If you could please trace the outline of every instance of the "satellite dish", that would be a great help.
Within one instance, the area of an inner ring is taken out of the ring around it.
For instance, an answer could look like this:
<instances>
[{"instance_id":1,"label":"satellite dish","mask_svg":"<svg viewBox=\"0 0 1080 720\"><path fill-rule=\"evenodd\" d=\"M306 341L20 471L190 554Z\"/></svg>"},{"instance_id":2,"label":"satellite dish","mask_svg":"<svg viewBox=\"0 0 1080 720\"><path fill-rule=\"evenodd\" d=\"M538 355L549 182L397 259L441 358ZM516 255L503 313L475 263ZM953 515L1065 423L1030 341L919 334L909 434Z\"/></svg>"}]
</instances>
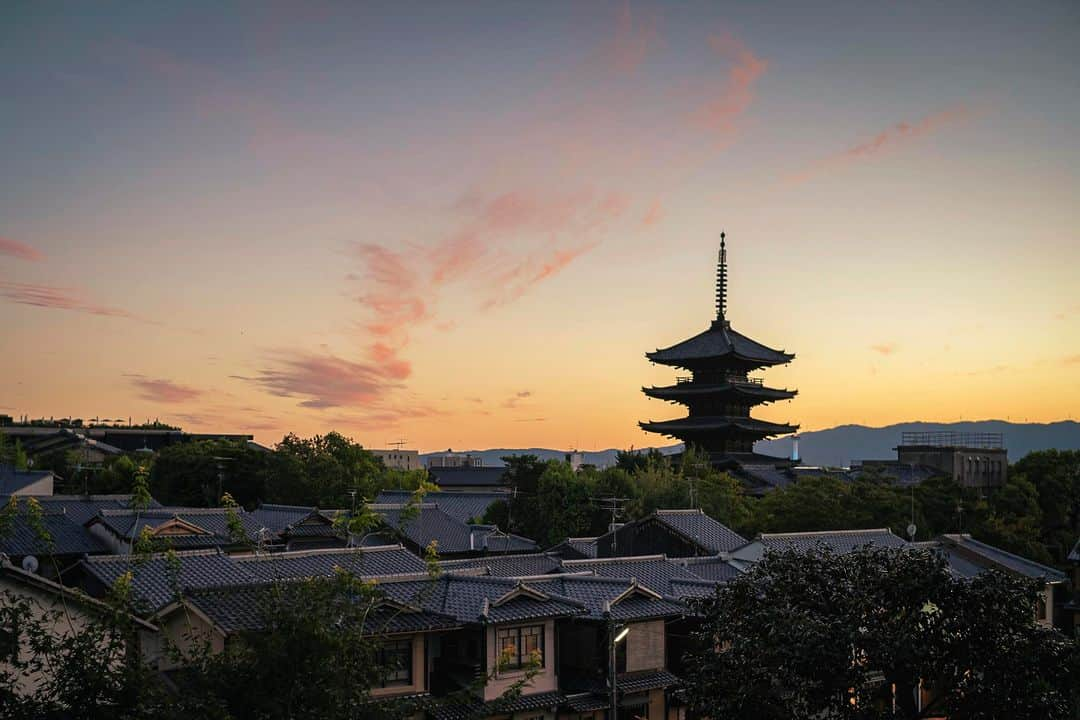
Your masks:
<instances>
[{"instance_id":1,"label":"satellite dish","mask_svg":"<svg viewBox=\"0 0 1080 720\"><path fill-rule=\"evenodd\" d=\"M31 573L36 573L39 567L39 561L34 555L26 555L22 561L21 566L24 571Z\"/></svg>"},{"instance_id":2,"label":"satellite dish","mask_svg":"<svg viewBox=\"0 0 1080 720\"><path fill-rule=\"evenodd\" d=\"M912 523L907 526L906 529L910 539L913 541L915 537L917 529L916 524Z\"/></svg>"}]
</instances>

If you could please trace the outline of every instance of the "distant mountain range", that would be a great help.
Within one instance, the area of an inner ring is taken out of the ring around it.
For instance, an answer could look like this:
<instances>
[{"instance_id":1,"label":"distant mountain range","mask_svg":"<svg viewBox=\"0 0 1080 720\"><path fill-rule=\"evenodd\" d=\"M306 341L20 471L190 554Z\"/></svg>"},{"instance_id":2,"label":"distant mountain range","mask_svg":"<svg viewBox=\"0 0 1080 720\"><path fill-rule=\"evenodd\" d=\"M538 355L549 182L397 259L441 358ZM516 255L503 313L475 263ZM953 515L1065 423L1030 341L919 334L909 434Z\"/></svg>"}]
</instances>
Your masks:
<instances>
[{"instance_id":1,"label":"distant mountain range","mask_svg":"<svg viewBox=\"0 0 1080 720\"><path fill-rule=\"evenodd\" d=\"M1002 433L1010 460L1014 462L1032 451L1045 449L1080 450L1080 422L1062 421L1047 424L1021 423L989 420L951 423L908 422L878 428L859 425L845 425L823 430L800 433L800 454L803 464L822 466L848 466L852 460L879 459L896 459L894 450L904 432L954 431L959 432ZM486 465L493 466L503 465L501 458L506 456L531 454L543 459L565 459L567 451L544 448L499 449L463 451L483 457ZM790 436L784 438L758 443L755 448L758 452L781 457L790 457L792 442ZM584 462L602 467L613 465L618 449L583 452ZM663 454L681 452L681 444L658 448ZM428 453L421 455L422 459L443 453Z\"/></svg>"}]
</instances>

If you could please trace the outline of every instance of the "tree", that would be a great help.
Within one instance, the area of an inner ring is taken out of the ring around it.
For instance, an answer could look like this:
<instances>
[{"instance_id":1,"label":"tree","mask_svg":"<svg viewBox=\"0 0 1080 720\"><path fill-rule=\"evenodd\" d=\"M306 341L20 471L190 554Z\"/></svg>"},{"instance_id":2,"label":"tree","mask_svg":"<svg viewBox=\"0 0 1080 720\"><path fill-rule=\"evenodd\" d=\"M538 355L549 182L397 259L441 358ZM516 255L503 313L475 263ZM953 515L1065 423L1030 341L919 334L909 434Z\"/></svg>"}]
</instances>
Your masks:
<instances>
[{"instance_id":1,"label":"tree","mask_svg":"<svg viewBox=\"0 0 1080 720\"><path fill-rule=\"evenodd\" d=\"M215 505L223 493L227 491L242 505L252 508L258 499L265 497L267 454L242 442L226 440L204 440L165 446L156 456L151 473L151 487L153 496L164 504L210 507Z\"/></svg>"},{"instance_id":2,"label":"tree","mask_svg":"<svg viewBox=\"0 0 1080 720\"><path fill-rule=\"evenodd\" d=\"M358 444L338 433L332 432L326 435L301 438L293 434L286 435L271 454L264 498L279 503L317 506L322 508L349 507L351 499L350 492L355 492L362 498L372 499L384 485L381 480L387 472L381 460Z\"/></svg>"},{"instance_id":3,"label":"tree","mask_svg":"<svg viewBox=\"0 0 1080 720\"><path fill-rule=\"evenodd\" d=\"M748 572L697 604L703 621L687 659L688 696L695 713L719 720L750 718L912 718L945 716L962 720L1000 717L1003 712L1014 718L1067 718L1075 708L1069 669L1077 668L1077 644L1033 621L1037 589L1033 583L991 572L969 581L953 577L941 556L925 551L896 552L878 549L838 555L829 552L769 554ZM930 702L917 711L915 692L921 679L930 689Z\"/></svg>"}]
</instances>

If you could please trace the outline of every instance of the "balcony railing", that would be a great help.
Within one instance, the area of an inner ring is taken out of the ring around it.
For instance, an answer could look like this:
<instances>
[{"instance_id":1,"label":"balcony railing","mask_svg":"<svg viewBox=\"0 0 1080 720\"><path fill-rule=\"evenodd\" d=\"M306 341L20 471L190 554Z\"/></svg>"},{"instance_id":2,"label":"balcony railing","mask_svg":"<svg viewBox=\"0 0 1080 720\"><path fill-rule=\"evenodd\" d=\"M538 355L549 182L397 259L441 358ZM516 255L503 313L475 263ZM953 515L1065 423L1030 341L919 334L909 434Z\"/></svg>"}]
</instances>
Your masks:
<instances>
[{"instance_id":1,"label":"balcony railing","mask_svg":"<svg viewBox=\"0 0 1080 720\"><path fill-rule=\"evenodd\" d=\"M763 386L763 380L760 378L752 378L741 375L736 375L733 374L720 377L722 381L734 385L744 385ZM678 385L687 384L694 382L694 376L677 376L676 381Z\"/></svg>"}]
</instances>

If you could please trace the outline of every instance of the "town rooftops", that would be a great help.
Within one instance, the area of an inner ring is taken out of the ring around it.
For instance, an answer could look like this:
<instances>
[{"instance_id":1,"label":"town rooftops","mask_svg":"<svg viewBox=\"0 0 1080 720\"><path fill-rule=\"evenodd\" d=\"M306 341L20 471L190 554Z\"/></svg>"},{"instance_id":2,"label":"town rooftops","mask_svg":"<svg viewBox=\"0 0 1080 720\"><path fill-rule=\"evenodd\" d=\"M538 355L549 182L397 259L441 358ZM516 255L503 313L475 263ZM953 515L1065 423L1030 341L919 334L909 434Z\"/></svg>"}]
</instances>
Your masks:
<instances>
[{"instance_id":1,"label":"town rooftops","mask_svg":"<svg viewBox=\"0 0 1080 720\"><path fill-rule=\"evenodd\" d=\"M262 504L250 513L251 517L263 527L279 535L294 526L307 520L320 518L325 519L327 524L333 520L321 513L318 508L302 506L271 504Z\"/></svg>"},{"instance_id":2,"label":"town rooftops","mask_svg":"<svg viewBox=\"0 0 1080 720\"><path fill-rule=\"evenodd\" d=\"M827 531L760 534L757 538L767 550L774 550L778 551L793 550L800 552L810 551L823 546L836 553L846 553L870 546L881 548L903 548L908 546L907 542L894 534L887 528L870 529L840 530Z\"/></svg>"},{"instance_id":3,"label":"town rooftops","mask_svg":"<svg viewBox=\"0 0 1080 720\"><path fill-rule=\"evenodd\" d=\"M188 549L221 545L230 545L236 542L230 534L227 508L164 507L143 510L123 509L102 509L87 525L100 524L116 537L128 543L138 537L145 526L156 536L166 537L175 546ZM248 541L257 541L260 526L252 516L241 509L235 511Z\"/></svg>"},{"instance_id":4,"label":"town rooftops","mask_svg":"<svg viewBox=\"0 0 1080 720\"><path fill-rule=\"evenodd\" d=\"M574 538L570 537L549 550L568 559L582 559L595 558L597 554L597 537L584 537Z\"/></svg>"},{"instance_id":5,"label":"town rooftops","mask_svg":"<svg viewBox=\"0 0 1080 720\"><path fill-rule=\"evenodd\" d=\"M549 553L531 553L525 554L484 557L442 561L440 564L444 570L451 572L467 569L481 569L485 574L497 577L521 577L541 575L557 570L561 567L561 559L556 555Z\"/></svg>"},{"instance_id":6,"label":"town rooftops","mask_svg":"<svg viewBox=\"0 0 1080 720\"><path fill-rule=\"evenodd\" d=\"M576 616L587 612L582 603L541 590L530 581L453 574L447 573L435 578L423 576L375 579L378 587L387 597L407 605L419 606L432 611L452 616L462 623L502 623Z\"/></svg>"},{"instance_id":7,"label":"town rooftops","mask_svg":"<svg viewBox=\"0 0 1080 720\"><path fill-rule=\"evenodd\" d=\"M1049 583L1065 583L1068 578L1065 573L1031 560L973 539L970 534L946 534L929 543L919 543L919 547L930 547L943 553L954 573L961 576L970 578L989 570L997 570Z\"/></svg>"},{"instance_id":8,"label":"town rooftops","mask_svg":"<svg viewBox=\"0 0 1080 720\"><path fill-rule=\"evenodd\" d=\"M682 565L661 555L614 558L567 560L562 563L563 570L568 573L586 572L602 577L620 579L630 581L635 580L654 591L663 595L673 595L671 582L678 579L698 581L702 579Z\"/></svg>"},{"instance_id":9,"label":"town rooftops","mask_svg":"<svg viewBox=\"0 0 1080 720\"><path fill-rule=\"evenodd\" d=\"M739 575L740 571L723 557L717 556L713 557L680 558L674 561L684 566L691 573L697 577L717 583L725 583Z\"/></svg>"},{"instance_id":10,"label":"town rooftops","mask_svg":"<svg viewBox=\"0 0 1080 720\"><path fill-rule=\"evenodd\" d=\"M323 576L330 576L338 567L355 575L366 578L391 575L413 574L425 572L426 566L423 560L399 544L358 548L339 548L304 550L235 556L234 561L257 580Z\"/></svg>"},{"instance_id":11,"label":"town rooftops","mask_svg":"<svg viewBox=\"0 0 1080 720\"><path fill-rule=\"evenodd\" d=\"M144 612L154 612L173 601L178 592L241 582L254 582L255 578L232 557L213 549L177 551L173 562L164 552L141 558L124 555L111 555L86 558L82 563L89 588L94 595L104 595L123 574L132 572L131 592L136 605Z\"/></svg>"},{"instance_id":12,"label":"town rooftops","mask_svg":"<svg viewBox=\"0 0 1080 720\"><path fill-rule=\"evenodd\" d=\"M178 590L198 589L310 577L329 576L339 567L363 578L425 572L425 565L423 561L399 545L347 549L316 549L252 555L227 555L216 549L206 549L175 552L175 561L166 553L157 553L147 557L112 555L88 558L83 561L83 567L97 594L105 593L121 575L128 571L132 572L132 592L144 609L154 612L174 599Z\"/></svg>"},{"instance_id":13,"label":"town rooftops","mask_svg":"<svg viewBox=\"0 0 1080 720\"><path fill-rule=\"evenodd\" d=\"M672 509L670 510L656 510L653 515L657 521L679 532L689 539L701 545L713 553L728 551L747 542L744 538L700 510L689 509Z\"/></svg>"},{"instance_id":14,"label":"town rooftops","mask_svg":"<svg viewBox=\"0 0 1080 720\"><path fill-rule=\"evenodd\" d=\"M20 502L17 511L11 519L10 527L0 537L0 551L10 556L21 557L30 555L39 556L70 556L108 552L104 543L63 512L43 507L39 527L28 511L26 502Z\"/></svg>"},{"instance_id":15,"label":"town rooftops","mask_svg":"<svg viewBox=\"0 0 1080 720\"><path fill-rule=\"evenodd\" d=\"M587 610L587 617L594 620L602 620L609 611L612 618L618 621L634 621L681 616L688 613L686 606L673 596L658 592L637 580L572 574L553 574L541 577L521 579L528 585L581 603Z\"/></svg>"},{"instance_id":16,"label":"town rooftops","mask_svg":"<svg viewBox=\"0 0 1080 720\"><path fill-rule=\"evenodd\" d=\"M433 503L422 503L415 517L408 517L406 510L413 511L407 504L372 504L367 508L380 516L387 527L403 536L414 546L419 549L425 548L434 540L437 544L439 554L494 553L510 553L529 552L537 550L535 542L527 538L502 532L492 525L470 525L450 515Z\"/></svg>"},{"instance_id":17,"label":"town rooftops","mask_svg":"<svg viewBox=\"0 0 1080 720\"><path fill-rule=\"evenodd\" d=\"M37 471L17 469L9 465L0 464L0 495L21 495L48 496L52 494L54 473L48 470Z\"/></svg>"},{"instance_id":18,"label":"town rooftops","mask_svg":"<svg viewBox=\"0 0 1080 720\"><path fill-rule=\"evenodd\" d=\"M259 631L265 628L266 614L274 598L275 591L288 591L288 584L276 585L268 583L223 586L193 590L184 595L184 603L198 612L224 635L245 631ZM367 617L364 629L371 635L389 635L407 633L419 633L453 629L461 626L454 618L434 612L389 601L377 601ZM161 616L169 615L179 604L162 609Z\"/></svg>"},{"instance_id":19,"label":"town rooftops","mask_svg":"<svg viewBox=\"0 0 1080 720\"><path fill-rule=\"evenodd\" d=\"M505 502L509 496L509 492L497 490L488 491L457 491L447 492L435 491L426 493L423 499L424 503L432 503L449 515L462 522L481 520L490 506L498 502ZM413 495L412 491L402 490L384 490L377 495L375 504L402 504L408 502Z\"/></svg>"},{"instance_id":20,"label":"town rooftops","mask_svg":"<svg viewBox=\"0 0 1080 720\"><path fill-rule=\"evenodd\" d=\"M58 511L64 513L74 522L84 525L92 518L104 509L118 510L129 509L133 498L132 494L94 494L92 495L56 495L38 498L43 507L53 511ZM156 509L161 507L160 503L151 498L148 505L148 509Z\"/></svg>"}]
</instances>

